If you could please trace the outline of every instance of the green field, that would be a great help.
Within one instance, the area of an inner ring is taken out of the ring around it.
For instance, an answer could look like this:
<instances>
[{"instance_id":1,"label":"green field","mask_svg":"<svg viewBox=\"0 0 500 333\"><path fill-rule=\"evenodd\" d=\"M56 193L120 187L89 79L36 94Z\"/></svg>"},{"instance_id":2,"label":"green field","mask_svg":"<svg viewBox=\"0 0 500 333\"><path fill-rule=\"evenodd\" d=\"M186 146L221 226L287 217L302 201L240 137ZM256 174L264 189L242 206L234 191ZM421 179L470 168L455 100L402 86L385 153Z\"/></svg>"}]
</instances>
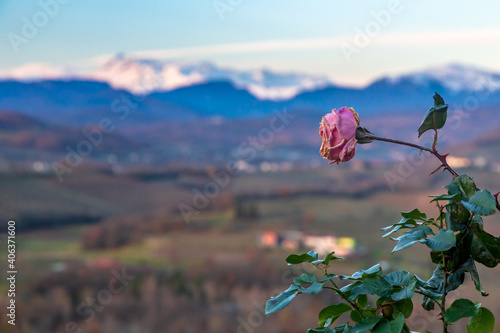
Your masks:
<instances>
[{"instance_id":1,"label":"green field","mask_svg":"<svg viewBox=\"0 0 500 333\"><path fill-rule=\"evenodd\" d=\"M76 322L86 332L137 332L148 326L152 331L179 332L198 330L205 332L235 332L241 324L237 318L246 318L255 311L261 311L263 303L274 291L288 287L289 279L282 278L287 271L296 276L301 271L287 267L284 260L292 251L277 248L264 249L257 246L256 238L263 231L300 231L310 234L355 237L357 245L356 253L336 263L336 273L347 274L383 261L388 270L410 270L424 279L429 278L434 268L427 260L430 251L420 243L409 249L389 255L396 242L382 238L381 228L399 221L401 211L416 208L434 215L437 209L429 203L428 194L443 193L441 187L446 184L446 177L440 176L416 189L411 185L415 180L393 192L387 187L381 169L374 169L361 178L358 173L340 167L273 173L249 174L232 178L230 184L188 223L183 222L177 208L179 203L192 203L192 187L201 188L212 179L203 172L179 173L175 179L141 179L130 174L112 175L87 169L59 184L55 178L30 175L3 175L0 193L2 213L7 219L15 219L20 230L17 235L17 257L20 274L18 284L19 320L24 328L18 332L47 332L61 330L67 322ZM316 325L316 315L320 308L339 301L331 296L303 296L287 309L263 319L254 332L303 332ZM127 266L137 277L89 322L75 310L88 298L99 292L111 277L110 271ZM500 293L497 275L498 268L487 270L480 267L483 288L493 296L484 298L479 295L469 281L459 292L460 297L470 297L481 302L499 316L500 308L494 297ZM415 303L415 316L408 322L418 329L434 331L440 326L436 316L424 314L419 305ZM496 215L485 220L485 230L500 235L500 217ZM33 216L37 212L39 221L46 221L43 228L24 225L23 216ZM491 175L477 172L476 181L479 187ZM5 302L7 283L1 281L0 303ZM254 216L241 216L241 207L252 207ZM96 216L96 221L80 221L74 216ZM60 218L58 225L50 225L53 216ZM4 320L0 327L2 332L9 332ZM489 188L500 188L500 183L488 184Z\"/></svg>"}]
</instances>

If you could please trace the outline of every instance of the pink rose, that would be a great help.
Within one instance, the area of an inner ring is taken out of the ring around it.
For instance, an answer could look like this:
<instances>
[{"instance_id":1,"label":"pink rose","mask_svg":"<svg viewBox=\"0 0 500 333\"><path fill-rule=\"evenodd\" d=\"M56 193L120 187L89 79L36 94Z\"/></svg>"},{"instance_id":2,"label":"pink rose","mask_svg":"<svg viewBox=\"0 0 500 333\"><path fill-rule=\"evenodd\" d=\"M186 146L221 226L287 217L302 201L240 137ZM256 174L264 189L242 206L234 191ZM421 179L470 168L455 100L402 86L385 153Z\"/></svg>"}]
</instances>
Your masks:
<instances>
[{"instance_id":1,"label":"pink rose","mask_svg":"<svg viewBox=\"0 0 500 333\"><path fill-rule=\"evenodd\" d=\"M339 110L333 109L331 113L324 115L320 124L319 132L323 141L320 150L320 155L329 160L330 160L330 164L348 161L354 157L356 150L356 130L360 123L358 115L353 108L342 107Z\"/></svg>"}]
</instances>

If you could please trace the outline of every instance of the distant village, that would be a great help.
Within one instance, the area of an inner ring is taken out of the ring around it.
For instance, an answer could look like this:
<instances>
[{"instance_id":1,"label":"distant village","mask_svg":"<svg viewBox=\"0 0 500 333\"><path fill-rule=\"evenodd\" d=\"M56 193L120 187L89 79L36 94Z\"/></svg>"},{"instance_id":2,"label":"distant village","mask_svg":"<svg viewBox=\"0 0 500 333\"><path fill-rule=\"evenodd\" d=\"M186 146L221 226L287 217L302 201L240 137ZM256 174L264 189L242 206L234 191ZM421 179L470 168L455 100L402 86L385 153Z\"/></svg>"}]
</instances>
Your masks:
<instances>
[{"instance_id":1,"label":"distant village","mask_svg":"<svg viewBox=\"0 0 500 333\"><path fill-rule=\"evenodd\" d=\"M257 246L264 248L280 248L292 251L303 249L308 250L312 250L316 252L320 255L325 255L333 251L334 251L337 256L348 256L354 254L356 243L354 239L350 237L344 237L324 236L308 235L298 231L288 231L282 232L266 231L257 236Z\"/></svg>"}]
</instances>

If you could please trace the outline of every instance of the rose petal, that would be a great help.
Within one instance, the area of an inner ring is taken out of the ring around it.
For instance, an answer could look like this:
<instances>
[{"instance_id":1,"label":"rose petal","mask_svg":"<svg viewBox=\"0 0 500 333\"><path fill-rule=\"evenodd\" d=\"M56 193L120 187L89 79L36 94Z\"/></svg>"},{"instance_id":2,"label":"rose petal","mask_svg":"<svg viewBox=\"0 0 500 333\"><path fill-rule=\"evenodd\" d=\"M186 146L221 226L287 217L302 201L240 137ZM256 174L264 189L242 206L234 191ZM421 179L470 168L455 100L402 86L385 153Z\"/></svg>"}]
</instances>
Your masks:
<instances>
[{"instance_id":1,"label":"rose petal","mask_svg":"<svg viewBox=\"0 0 500 333\"><path fill-rule=\"evenodd\" d=\"M330 127L336 125L338 116L335 109L333 109L331 113L325 115L323 118L326 119L327 122Z\"/></svg>"},{"instance_id":2,"label":"rose petal","mask_svg":"<svg viewBox=\"0 0 500 333\"><path fill-rule=\"evenodd\" d=\"M336 147L329 148L328 153L328 159L332 162L338 163L342 161L340 156L344 146L344 144L342 143Z\"/></svg>"},{"instance_id":3,"label":"rose petal","mask_svg":"<svg viewBox=\"0 0 500 333\"><path fill-rule=\"evenodd\" d=\"M330 147L335 147L341 144L344 140L340 135L338 129L335 127L331 130L329 143Z\"/></svg>"},{"instance_id":4,"label":"rose petal","mask_svg":"<svg viewBox=\"0 0 500 333\"><path fill-rule=\"evenodd\" d=\"M343 107L338 110L337 125L340 134L344 139L349 140L355 136L357 126L358 126L356 118L352 112L347 107Z\"/></svg>"},{"instance_id":5,"label":"rose petal","mask_svg":"<svg viewBox=\"0 0 500 333\"><path fill-rule=\"evenodd\" d=\"M339 157L341 161L342 162L346 162L350 160L355 156L356 150L356 146L357 140L353 137L344 145L342 150L340 153Z\"/></svg>"}]
</instances>

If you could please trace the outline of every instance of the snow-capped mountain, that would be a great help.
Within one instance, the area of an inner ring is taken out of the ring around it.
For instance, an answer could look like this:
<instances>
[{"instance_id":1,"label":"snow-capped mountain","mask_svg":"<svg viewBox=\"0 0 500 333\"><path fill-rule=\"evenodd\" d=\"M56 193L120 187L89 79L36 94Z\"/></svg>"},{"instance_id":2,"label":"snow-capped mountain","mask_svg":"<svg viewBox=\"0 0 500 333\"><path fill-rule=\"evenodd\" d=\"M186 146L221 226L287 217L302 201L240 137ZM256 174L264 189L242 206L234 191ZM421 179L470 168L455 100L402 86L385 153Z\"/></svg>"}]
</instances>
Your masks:
<instances>
[{"instance_id":1,"label":"snow-capped mountain","mask_svg":"<svg viewBox=\"0 0 500 333\"><path fill-rule=\"evenodd\" d=\"M169 91L179 88L204 83L218 81L229 81L238 88L246 90L260 99L279 100L292 98L301 92L325 87L331 85L331 81L325 76L296 73L277 73L263 69L248 71L235 70L229 68L219 67L207 62L193 61L164 61L139 59L118 55L108 61L91 76L95 79L109 83L112 87L124 89L137 94L142 94L152 91Z\"/></svg>"},{"instance_id":2,"label":"snow-capped mountain","mask_svg":"<svg viewBox=\"0 0 500 333\"><path fill-rule=\"evenodd\" d=\"M135 94L144 95L154 92L167 92L186 87L214 82L225 81L229 82L237 88L245 90L255 97L260 100L282 101L292 99L303 93L322 89L333 86L332 82L327 76L302 73L281 73L264 69L248 70L241 70L218 66L208 62L198 61L167 61L136 58L120 54L109 58L98 68L89 72L83 72L64 67L58 67L47 64L37 63L26 64L19 67L4 71L0 70L0 80L12 79L23 82L34 82L46 80L64 80L77 79L102 82L109 84L113 89L123 89ZM383 78L373 82L372 86L380 82L393 86L405 82L417 86L426 87L437 84L447 89L451 94L457 94L462 92L481 91L495 92L500 90L500 74L492 72L472 66L456 64L451 64Z\"/></svg>"},{"instance_id":3,"label":"snow-capped mountain","mask_svg":"<svg viewBox=\"0 0 500 333\"><path fill-rule=\"evenodd\" d=\"M394 76L388 79L393 84L397 84L402 81L409 81L417 85L425 86L437 82L454 93L486 90L492 92L500 90L500 74L491 72L472 66L468 66L460 64L451 64L447 65L428 68L420 71L407 74Z\"/></svg>"},{"instance_id":4,"label":"snow-capped mountain","mask_svg":"<svg viewBox=\"0 0 500 333\"><path fill-rule=\"evenodd\" d=\"M0 71L0 79L13 79L24 82L37 81L45 79L81 79L104 82L116 89L123 89L136 94L146 94L159 91L169 91L198 84L220 81L228 81L238 88L246 90L260 100L283 100L292 98L302 92L323 88L332 84L330 80L325 76L300 73L279 73L264 69L246 71L217 66L208 62L196 61L166 61L134 58L123 55L118 55L111 58L94 71L85 73L78 73L67 68L60 68L46 64L29 64L6 71Z\"/></svg>"},{"instance_id":5,"label":"snow-capped mountain","mask_svg":"<svg viewBox=\"0 0 500 333\"><path fill-rule=\"evenodd\" d=\"M5 80L10 79L19 81L24 82L32 82L44 80L49 80L69 78L75 75L70 69L62 67L57 67L49 64L41 63L28 63L21 66L8 70L0 70L0 80Z\"/></svg>"}]
</instances>

